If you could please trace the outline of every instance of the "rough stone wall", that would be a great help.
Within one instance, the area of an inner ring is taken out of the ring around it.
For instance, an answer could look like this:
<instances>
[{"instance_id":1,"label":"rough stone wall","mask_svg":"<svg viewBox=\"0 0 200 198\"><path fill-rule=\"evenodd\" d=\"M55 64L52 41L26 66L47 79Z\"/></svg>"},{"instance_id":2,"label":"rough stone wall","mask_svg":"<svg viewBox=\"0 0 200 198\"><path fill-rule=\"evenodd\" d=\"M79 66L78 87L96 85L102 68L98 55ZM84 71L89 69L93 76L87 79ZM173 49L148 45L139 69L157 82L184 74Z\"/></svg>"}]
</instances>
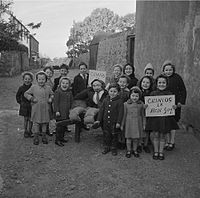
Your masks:
<instances>
[{"instance_id":1,"label":"rough stone wall","mask_svg":"<svg viewBox=\"0 0 200 198\"><path fill-rule=\"evenodd\" d=\"M100 41L98 49L97 64L96 69L102 71L106 71L106 81L108 82L112 74L113 68L113 67L115 64L119 64L123 65L126 63L127 57L127 38L128 32L121 32L123 33L118 33L111 36L102 41Z\"/></svg>"},{"instance_id":2,"label":"rough stone wall","mask_svg":"<svg viewBox=\"0 0 200 198\"><path fill-rule=\"evenodd\" d=\"M5 52L1 52L0 70L0 76L13 76L17 74L21 73L21 72L29 69L29 63L28 54L24 52L12 51L3 51Z\"/></svg>"},{"instance_id":3,"label":"rough stone wall","mask_svg":"<svg viewBox=\"0 0 200 198\"><path fill-rule=\"evenodd\" d=\"M136 30L135 51L135 66L140 75L143 75L143 70L146 64L150 61L154 66L156 71L156 75L160 74L161 70L161 66L165 59L171 59L174 63L176 67L176 71L182 76L187 88L187 103L184 108L183 106L182 121L194 126L200 128L200 85L199 75L200 71L200 51L199 53L200 45L200 2L196 1L137 1L136 6L136 22L137 26Z\"/></svg>"}]
</instances>

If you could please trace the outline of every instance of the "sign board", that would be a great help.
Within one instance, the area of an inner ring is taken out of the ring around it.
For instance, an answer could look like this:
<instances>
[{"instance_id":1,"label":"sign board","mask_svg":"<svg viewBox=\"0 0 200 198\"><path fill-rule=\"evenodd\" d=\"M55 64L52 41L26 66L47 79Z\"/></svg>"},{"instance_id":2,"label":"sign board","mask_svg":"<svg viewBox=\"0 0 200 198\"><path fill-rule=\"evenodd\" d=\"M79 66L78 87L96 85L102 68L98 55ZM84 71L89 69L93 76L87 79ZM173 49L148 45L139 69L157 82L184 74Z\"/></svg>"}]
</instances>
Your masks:
<instances>
[{"instance_id":1,"label":"sign board","mask_svg":"<svg viewBox=\"0 0 200 198\"><path fill-rule=\"evenodd\" d=\"M106 80L106 72L104 71L90 70L89 71L89 82L88 83L90 87L91 83L94 79L98 79L103 81L104 83Z\"/></svg>"},{"instance_id":2,"label":"sign board","mask_svg":"<svg viewBox=\"0 0 200 198\"><path fill-rule=\"evenodd\" d=\"M165 116L171 116L175 115L175 111L173 107L174 104L175 106L175 95L163 95L161 96L146 96L145 99L145 104L149 105L148 106L146 109L146 117L156 117Z\"/></svg>"}]
</instances>

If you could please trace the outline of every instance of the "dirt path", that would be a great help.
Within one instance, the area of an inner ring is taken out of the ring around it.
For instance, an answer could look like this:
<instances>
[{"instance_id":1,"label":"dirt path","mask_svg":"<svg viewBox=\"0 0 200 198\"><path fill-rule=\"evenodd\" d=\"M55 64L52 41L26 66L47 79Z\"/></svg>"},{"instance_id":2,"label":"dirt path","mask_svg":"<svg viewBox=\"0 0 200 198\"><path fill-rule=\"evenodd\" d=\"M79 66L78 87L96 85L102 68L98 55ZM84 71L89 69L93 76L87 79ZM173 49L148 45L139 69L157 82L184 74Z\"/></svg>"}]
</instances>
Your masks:
<instances>
[{"instance_id":1,"label":"dirt path","mask_svg":"<svg viewBox=\"0 0 200 198\"><path fill-rule=\"evenodd\" d=\"M81 142L78 144L74 142L74 129L72 125L72 133L66 134L69 141L64 148L57 147L54 143L54 137L49 138L49 145L44 145L34 146L31 139L24 139L22 127L23 120L18 115L18 106L15 100L15 94L21 81L19 76L12 78L0 78L0 86L1 90L0 99L0 198L63 198L67 197L78 198L142 198L162 198L166 197L183 198L198 198L200 194L200 142L191 134L181 131L177 135L176 150L166 153L166 160L162 161L153 161L151 155L143 153L139 159L133 157L129 159L125 158L125 151L119 151L118 156L114 157L109 154L105 155L101 155L102 145L102 133L98 130L81 133ZM75 75L72 71L71 76Z\"/></svg>"}]
</instances>

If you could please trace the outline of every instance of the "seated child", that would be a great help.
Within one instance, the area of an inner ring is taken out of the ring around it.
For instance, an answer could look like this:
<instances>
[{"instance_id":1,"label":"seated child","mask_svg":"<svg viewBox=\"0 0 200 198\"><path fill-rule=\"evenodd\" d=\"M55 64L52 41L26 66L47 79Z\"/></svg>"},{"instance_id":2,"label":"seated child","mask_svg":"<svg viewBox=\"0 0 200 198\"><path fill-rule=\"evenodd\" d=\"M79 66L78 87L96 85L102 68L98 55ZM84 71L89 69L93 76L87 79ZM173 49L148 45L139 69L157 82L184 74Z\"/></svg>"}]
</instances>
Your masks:
<instances>
[{"instance_id":1,"label":"seated child","mask_svg":"<svg viewBox=\"0 0 200 198\"><path fill-rule=\"evenodd\" d=\"M83 106L85 105L75 107L70 111L70 115L69 116L71 120L78 121L84 121L85 124L90 124L94 123L96 117L100 107L104 99L107 95L107 91L105 90L105 86L104 82L98 79L94 79L96 80L93 80L90 87L84 90L78 94L74 97L74 100L82 100L86 102L87 107ZM81 118L81 114L85 116Z\"/></svg>"}]
</instances>

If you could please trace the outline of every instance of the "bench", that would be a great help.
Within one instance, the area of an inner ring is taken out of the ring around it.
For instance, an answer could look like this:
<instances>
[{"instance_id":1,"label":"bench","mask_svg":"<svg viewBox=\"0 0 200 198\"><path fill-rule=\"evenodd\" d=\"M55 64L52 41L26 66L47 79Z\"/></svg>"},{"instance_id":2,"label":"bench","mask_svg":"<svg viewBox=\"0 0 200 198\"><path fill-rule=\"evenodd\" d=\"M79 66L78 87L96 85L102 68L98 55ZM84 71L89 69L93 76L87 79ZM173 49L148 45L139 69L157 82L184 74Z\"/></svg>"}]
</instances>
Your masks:
<instances>
[{"instance_id":1,"label":"bench","mask_svg":"<svg viewBox=\"0 0 200 198\"><path fill-rule=\"evenodd\" d=\"M73 121L69 119L67 120L65 120L56 122L56 125L59 126L59 125L62 126L66 126L75 124L75 134L74 138L75 142L79 143L80 141L80 136L81 130L82 126L81 128L82 123L79 121Z\"/></svg>"}]
</instances>

